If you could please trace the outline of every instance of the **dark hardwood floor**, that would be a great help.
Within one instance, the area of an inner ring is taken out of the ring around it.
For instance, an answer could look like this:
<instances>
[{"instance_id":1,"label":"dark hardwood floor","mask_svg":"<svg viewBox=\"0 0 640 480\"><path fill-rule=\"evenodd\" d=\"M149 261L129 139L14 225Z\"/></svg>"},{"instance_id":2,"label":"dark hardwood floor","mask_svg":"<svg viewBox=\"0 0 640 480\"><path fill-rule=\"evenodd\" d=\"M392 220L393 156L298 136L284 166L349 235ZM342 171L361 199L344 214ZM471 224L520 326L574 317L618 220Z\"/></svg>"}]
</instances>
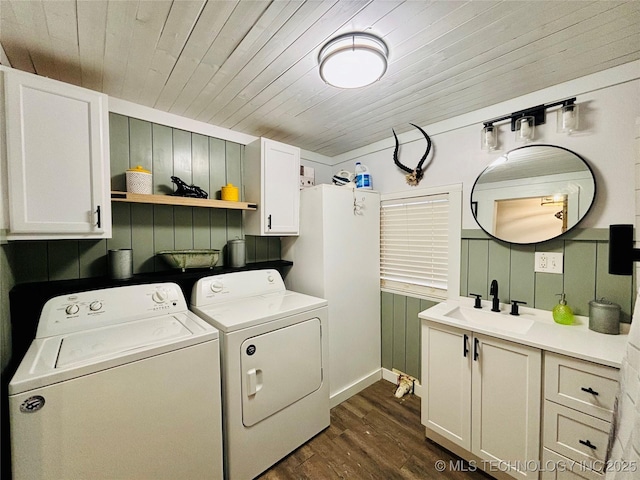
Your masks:
<instances>
[{"instance_id":1,"label":"dark hardwood floor","mask_svg":"<svg viewBox=\"0 0 640 480\"><path fill-rule=\"evenodd\" d=\"M420 422L420 397L408 394L399 400L394 396L395 385L385 380L381 380L332 409L330 427L293 452L259 477L262 480L387 479L486 480L492 478L480 471L474 472L465 471L461 468L450 468L451 465L463 465L456 456L424 437L424 428ZM442 472L436 470L436 462L440 460L444 461L447 468Z\"/></svg>"}]
</instances>

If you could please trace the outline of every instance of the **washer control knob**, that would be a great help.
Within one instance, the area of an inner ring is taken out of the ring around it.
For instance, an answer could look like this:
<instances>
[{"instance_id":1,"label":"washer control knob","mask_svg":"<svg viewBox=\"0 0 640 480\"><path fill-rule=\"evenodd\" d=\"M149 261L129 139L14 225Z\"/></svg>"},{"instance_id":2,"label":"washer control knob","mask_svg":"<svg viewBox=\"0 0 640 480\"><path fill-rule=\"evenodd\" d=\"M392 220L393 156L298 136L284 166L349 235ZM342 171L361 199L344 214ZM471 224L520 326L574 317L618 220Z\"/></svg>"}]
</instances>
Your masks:
<instances>
[{"instance_id":1,"label":"washer control knob","mask_svg":"<svg viewBox=\"0 0 640 480\"><path fill-rule=\"evenodd\" d=\"M274 281L274 277L272 275L268 275L267 279L269 283L273 283Z\"/></svg>"},{"instance_id":2,"label":"washer control knob","mask_svg":"<svg viewBox=\"0 0 640 480\"><path fill-rule=\"evenodd\" d=\"M94 301L90 303L89 307L91 311L97 311L101 309L103 305L102 304L100 301Z\"/></svg>"},{"instance_id":3,"label":"washer control knob","mask_svg":"<svg viewBox=\"0 0 640 480\"><path fill-rule=\"evenodd\" d=\"M222 282L218 280L214 280L211 284L210 289L215 293L221 292L222 291L224 286Z\"/></svg>"},{"instance_id":4,"label":"washer control knob","mask_svg":"<svg viewBox=\"0 0 640 480\"><path fill-rule=\"evenodd\" d=\"M153 293L152 298L156 303L161 303L159 304L166 302L168 298L168 294L166 290L162 288L158 289Z\"/></svg>"},{"instance_id":5,"label":"washer control knob","mask_svg":"<svg viewBox=\"0 0 640 480\"><path fill-rule=\"evenodd\" d=\"M76 304L70 304L72 305L68 305L65 309L66 314L69 315L73 315L78 313L79 311L79 306Z\"/></svg>"}]
</instances>

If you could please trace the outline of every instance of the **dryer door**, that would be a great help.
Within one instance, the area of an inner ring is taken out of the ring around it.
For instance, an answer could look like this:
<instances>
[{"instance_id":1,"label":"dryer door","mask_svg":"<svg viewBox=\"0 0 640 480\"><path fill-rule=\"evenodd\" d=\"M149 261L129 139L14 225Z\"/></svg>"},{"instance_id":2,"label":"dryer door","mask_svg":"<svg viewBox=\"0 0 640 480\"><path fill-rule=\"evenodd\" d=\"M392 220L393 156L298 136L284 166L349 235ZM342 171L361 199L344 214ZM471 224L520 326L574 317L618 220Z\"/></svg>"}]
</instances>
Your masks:
<instances>
[{"instance_id":1,"label":"dryer door","mask_svg":"<svg viewBox=\"0 0 640 480\"><path fill-rule=\"evenodd\" d=\"M321 323L317 317L303 322L247 339L241 345L241 366L243 374L242 397L243 424L248 427L253 425L283 409L316 390L322 385L322 379Z\"/></svg>"}]
</instances>

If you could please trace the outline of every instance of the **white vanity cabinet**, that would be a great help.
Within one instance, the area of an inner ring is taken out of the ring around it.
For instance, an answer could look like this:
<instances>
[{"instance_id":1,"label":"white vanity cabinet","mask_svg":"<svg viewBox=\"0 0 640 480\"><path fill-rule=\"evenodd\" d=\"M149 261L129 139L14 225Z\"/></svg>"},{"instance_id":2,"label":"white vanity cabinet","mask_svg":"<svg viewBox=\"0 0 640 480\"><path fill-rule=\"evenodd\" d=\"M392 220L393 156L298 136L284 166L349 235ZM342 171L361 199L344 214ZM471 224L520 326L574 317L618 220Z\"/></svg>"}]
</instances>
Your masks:
<instances>
[{"instance_id":1,"label":"white vanity cabinet","mask_svg":"<svg viewBox=\"0 0 640 480\"><path fill-rule=\"evenodd\" d=\"M605 459L615 400L618 387L619 369L545 351L543 427L543 465L551 465L551 461L563 468L548 468L543 470L543 480L555 480L563 478L595 480L604 478Z\"/></svg>"},{"instance_id":2,"label":"white vanity cabinet","mask_svg":"<svg viewBox=\"0 0 640 480\"><path fill-rule=\"evenodd\" d=\"M496 471L508 470L511 476L524 479L538 478L538 472L526 467L527 462L538 461L540 441L541 350L439 323L426 321L422 325L423 373L422 423L426 426L428 436L437 442L448 441L475 455L484 465L477 465L494 476Z\"/></svg>"},{"instance_id":3,"label":"white vanity cabinet","mask_svg":"<svg viewBox=\"0 0 640 480\"><path fill-rule=\"evenodd\" d=\"M106 95L65 83L4 67L0 67L3 86L4 126L6 149L2 154L7 174L5 183L1 186L5 192L4 221L8 240L32 239L107 238L111 237L111 214L109 162L108 110Z\"/></svg>"},{"instance_id":4,"label":"white vanity cabinet","mask_svg":"<svg viewBox=\"0 0 640 480\"><path fill-rule=\"evenodd\" d=\"M245 146L244 178L245 192L245 200L251 203L257 203L258 207L256 212L245 212L245 234L261 236L286 236L299 234L299 210L300 194L299 189L300 161L300 149L292 146L264 138L260 138Z\"/></svg>"}]
</instances>

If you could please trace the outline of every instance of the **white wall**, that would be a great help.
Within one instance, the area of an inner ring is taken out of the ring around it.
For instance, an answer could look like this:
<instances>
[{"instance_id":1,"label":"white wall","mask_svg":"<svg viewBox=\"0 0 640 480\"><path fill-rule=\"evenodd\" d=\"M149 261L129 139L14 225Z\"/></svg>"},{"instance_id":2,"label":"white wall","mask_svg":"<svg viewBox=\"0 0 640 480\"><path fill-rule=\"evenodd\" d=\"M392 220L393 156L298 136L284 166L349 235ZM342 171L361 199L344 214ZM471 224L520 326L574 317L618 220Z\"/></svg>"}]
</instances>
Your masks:
<instances>
[{"instance_id":1,"label":"white wall","mask_svg":"<svg viewBox=\"0 0 640 480\"><path fill-rule=\"evenodd\" d=\"M423 127L432 139L433 145L429 163L419 187L426 187L463 182L463 228L478 228L468 207L470 192L477 176L486 166L503 153L518 146L507 122L499 125L499 152L487 153L480 149L480 133L483 121L543 103L549 103L575 95L580 106L580 131L571 136L556 132L556 112L548 109L546 124L536 127L535 143L553 144L573 150L584 158L594 171L596 179L596 201L592 210L581 224L581 228L605 228L614 223L633 223L635 219L635 157L636 118L640 117L640 80L634 80L584 93L568 93L569 86L565 84L547 89L543 93L546 99L535 101L537 96L531 95L532 103L525 103L529 96L504 103L486 110L486 116L482 116L482 111L475 112L476 123L468 124L469 115L459 119L461 126L456 127L454 118L451 128L441 133L431 134L429 125ZM412 189L405 182L404 173L393 163L393 138L391 134L391 141L381 142L382 147L371 146L372 153L352 152L352 157L332 167L336 171L342 168L353 171L356 160L367 165L372 175L374 189L384 193L395 192ZM404 137L414 137L407 143L400 134L399 160L413 169L427 147L423 137L416 139L416 134L409 132Z\"/></svg>"}]
</instances>

